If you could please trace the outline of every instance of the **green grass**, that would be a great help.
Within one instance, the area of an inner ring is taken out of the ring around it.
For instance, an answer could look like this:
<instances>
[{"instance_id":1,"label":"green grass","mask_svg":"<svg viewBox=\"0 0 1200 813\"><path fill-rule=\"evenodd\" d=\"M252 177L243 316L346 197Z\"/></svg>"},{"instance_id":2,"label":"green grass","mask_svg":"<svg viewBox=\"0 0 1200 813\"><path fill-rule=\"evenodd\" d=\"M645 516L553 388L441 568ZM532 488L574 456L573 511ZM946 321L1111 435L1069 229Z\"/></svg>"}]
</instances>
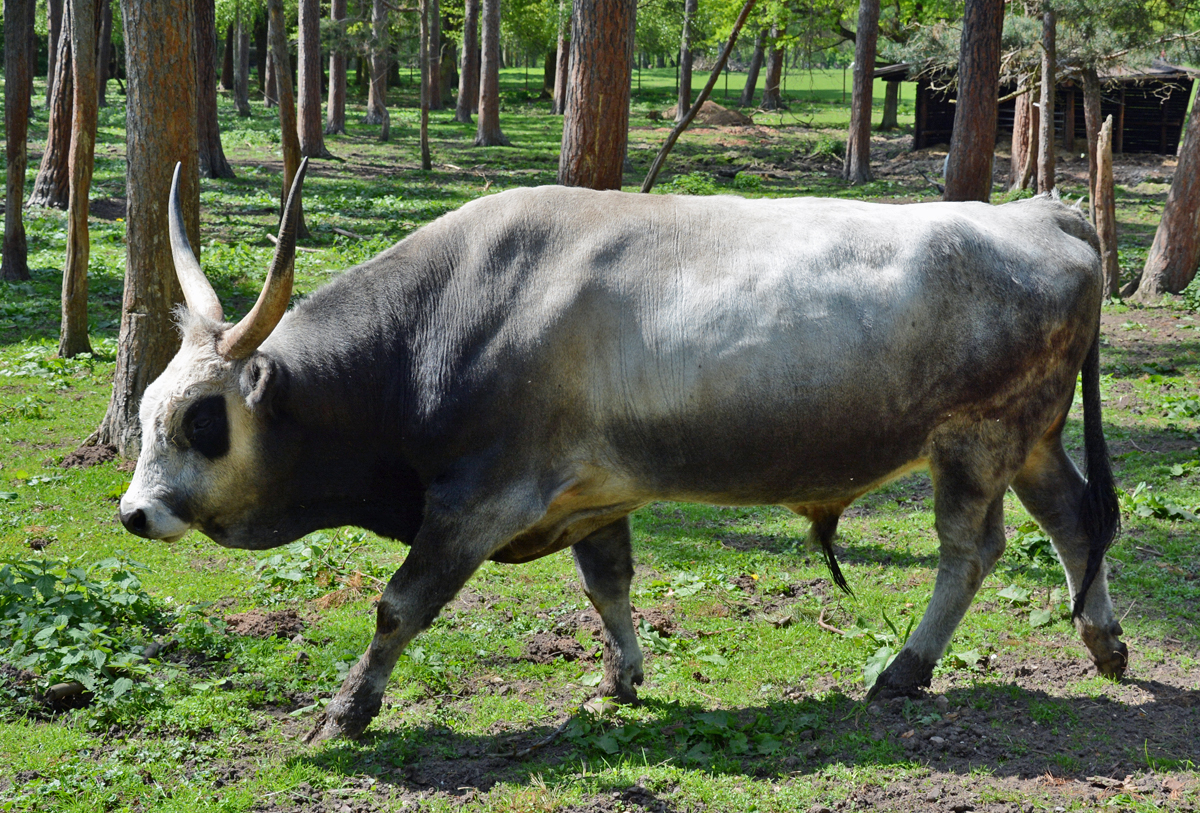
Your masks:
<instances>
[{"instance_id":1,"label":"green grass","mask_svg":"<svg viewBox=\"0 0 1200 813\"><path fill-rule=\"evenodd\" d=\"M634 514L636 608L673 617L687 634L644 634L648 670L642 705L591 718L575 711L591 694L599 647L587 632L565 629L588 653L582 660L536 664L522 656L529 638L588 608L566 553L517 567L488 564L471 580L466 598L445 612L399 661L373 734L363 741L304 748L298 741L372 635L374 581L327 606L312 601L337 589L336 574L313 567L292 587L264 577L263 555L224 550L195 533L171 544L132 538L117 523L115 502L131 475L113 464L70 470L57 465L100 423L115 363L124 257L124 223L93 218L90 311L92 359L54 359L65 226L59 211L27 211L32 282L0 286L0 557L30 557L34 542L52 556L91 563L121 552L148 565L143 586L177 621L167 632L187 658L154 666L159 689L128 705L29 719L0 691L0 810L248 810L315 797L394 809L424 793L422 809L528 810L609 807L792 811L853 801L864 789L906 786L920 799L935 780L994 801L1084 809L1080 801L1031 783L1012 790L1011 766L1036 758L1040 770L1072 775L1093 769L1090 741L1123 766L1188 782L1181 799L1196 805L1196 754L1170 744L1129 742L1094 709L1140 703L1140 683L1118 686L1089 674L1072 624L1052 598L1063 577L1024 530L983 586L935 677L947 708L923 700L898 707L896 723L924 738L958 723L949 715L980 715L979 730L1013 739L1011 750L982 764L952 763L907 748L901 731L882 728L862 702L864 663L922 613L934 586L937 547L927 477L911 477L866 496L842 525L838 543L855 598L829 590L823 566L802 547L808 525L785 509L656 504ZM501 125L514 147L474 149L474 126L454 123L449 110L431 115L434 170L419 170L412 84L392 89L393 141L381 145L356 104L348 114L349 134L326 140L335 160L315 162L306 185L307 218L314 235L296 261L300 294L478 195L555 180L561 123L536 96L541 73L504 70ZM788 72L786 112L756 114L753 132L698 130L681 138L662 181L681 189L768 196L810 194L907 201L931 197L924 180L890 179L849 189L829 171L848 122L839 72ZM1121 486L1193 509L1200 503L1200 421L1168 415L1200 381L1200 340L1158 346L1154 360L1113 345L1103 352L1106 427ZM1132 502L1114 560L1113 590L1139 669L1178 668L1200 689L1200 582L1196 582L1196 522L1140 515ZM270 258L280 173L276 115L258 105L244 121L221 99L224 147L239 177L201 183L202 262L232 318L252 304ZM647 115L673 105L673 70L635 74L628 189L637 187L669 126ZM119 96L101 112L93 201L124 196L124 113ZM1164 192L1121 189L1122 263L1131 274L1151 235ZM309 621L299 641L229 636L222 617L234 612L291 608ZM345 553L340 572L385 578L405 557L404 545L368 536L364 547L341 538L320 542ZM977 663L1036 663L1048 656L1081 666L1078 676L1040 692ZM1197 319L1176 305L1147 310L1113 304L1129 335L1150 335L1162 314ZM543 751L524 761L505 759L574 715L575 724ZM1056 731L1075 750L1040 757L1031 722ZM447 794L419 781L433 765L456 783ZM1011 496L1006 515L1013 539L1029 517ZM45 138L45 110L34 105L33 147ZM1081 445L1078 412L1067 426L1071 447ZM714 172L747 165L748 183ZM1014 585L1028 597L1016 602L999 595ZM1050 609L1049 622L1034 627L1031 612ZM912 125L911 98L901 108L902 124ZM453 770L483 764L481 776ZM1117 406L1129 394L1143 407ZM291 551L281 565L303 564Z\"/></svg>"}]
</instances>

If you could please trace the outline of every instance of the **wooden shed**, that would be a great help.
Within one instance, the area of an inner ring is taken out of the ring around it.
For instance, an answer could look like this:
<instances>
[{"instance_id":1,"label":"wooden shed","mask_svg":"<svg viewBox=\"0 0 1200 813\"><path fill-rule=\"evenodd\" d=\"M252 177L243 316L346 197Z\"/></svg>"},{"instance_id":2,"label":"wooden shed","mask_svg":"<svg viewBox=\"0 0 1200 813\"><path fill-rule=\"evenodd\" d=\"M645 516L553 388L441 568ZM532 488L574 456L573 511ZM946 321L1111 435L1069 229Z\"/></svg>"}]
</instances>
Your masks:
<instances>
[{"instance_id":1,"label":"wooden shed","mask_svg":"<svg viewBox=\"0 0 1200 813\"><path fill-rule=\"evenodd\" d=\"M1112 114L1114 121L1114 152L1176 154L1193 89L1193 74L1187 69L1156 60L1148 69L1119 69L1102 76L1101 117ZM935 86L944 85L925 74L917 74L914 81L908 78L916 72L910 64L898 64L877 69L873 75L886 81L913 81L917 84L915 100L914 149L921 149L938 144L949 144L954 120L955 92L937 90ZM1073 150L1075 139L1086 140L1082 92L1077 83L1068 80L1058 86L1055 114L1056 133L1066 149ZM998 116L998 137L1011 136L1016 102L1010 99L1000 104ZM1008 95L1016 88L1001 87L1001 97Z\"/></svg>"}]
</instances>

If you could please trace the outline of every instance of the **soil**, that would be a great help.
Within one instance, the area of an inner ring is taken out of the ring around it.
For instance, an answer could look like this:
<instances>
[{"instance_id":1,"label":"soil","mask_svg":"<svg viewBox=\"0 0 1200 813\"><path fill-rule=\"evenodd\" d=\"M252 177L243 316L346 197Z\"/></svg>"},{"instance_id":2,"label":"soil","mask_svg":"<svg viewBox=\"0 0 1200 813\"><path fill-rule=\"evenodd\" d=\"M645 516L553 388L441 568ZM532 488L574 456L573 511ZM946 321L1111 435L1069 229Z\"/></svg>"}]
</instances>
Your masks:
<instances>
[{"instance_id":1,"label":"soil","mask_svg":"<svg viewBox=\"0 0 1200 813\"><path fill-rule=\"evenodd\" d=\"M300 634L307 625L294 609L267 612L256 610L230 615L224 618L230 633L244 636L262 638L276 637L290 639Z\"/></svg>"},{"instance_id":2,"label":"soil","mask_svg":"<svg viewBox=\"0 0 1200 813\"><path fill-rule=\"evenodd\" d=\"M63 468L87 468L111 461L117 457L117 450L115 446L103 444L87 445L80 447L66 456L60 465Z\"/></svg>"},{"instance_id":3,"label":"soil","mask_svg":"<svg viewBox=\"0 0 1200 813\"><path fill-rule=\"evenodd\" d=\"M752 118L738 111L728 109L710 100L706 100L698 111L690 126L745 126L754 124ZM663 119L674 121L677 113L678 105L662 112Z\"/></svg>"}]
</instances>

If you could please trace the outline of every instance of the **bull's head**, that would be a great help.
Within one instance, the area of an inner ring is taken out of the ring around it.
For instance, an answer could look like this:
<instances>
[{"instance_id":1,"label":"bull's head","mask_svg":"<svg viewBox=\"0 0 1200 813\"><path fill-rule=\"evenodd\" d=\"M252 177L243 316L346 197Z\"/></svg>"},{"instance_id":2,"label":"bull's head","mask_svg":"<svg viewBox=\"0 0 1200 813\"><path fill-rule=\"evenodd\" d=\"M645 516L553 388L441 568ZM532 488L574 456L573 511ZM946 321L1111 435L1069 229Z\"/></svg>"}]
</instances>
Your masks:
<instances>
[{"instance_id":1,"label":"bull's head","mask_svg":"<svg viewBox=\"0 0 1200 813\"><path fill-rule=\"evenodd\" d=\"M256 305L236 324L224 323L222 306L188 243L178 189L181 168L176 167L169 207L169 228L174 267L186 300L186 311L181 310L182 347L163 373L146 389L140 407L142 443L134 477L120 504L120 520L131 533L151 539L175 539L196 527L217 541L235 546L261 547L268 544L254 539L248 525L250 511L262 502L261 484L270 480L262 476L265 466L257 439L270 408L270 394L279 376L272 360L258 350L285 315L292 291L296 233L301 198L300 191L308 160L302 162L289 192L273 262Z\"/></svg>"}]
</instances>

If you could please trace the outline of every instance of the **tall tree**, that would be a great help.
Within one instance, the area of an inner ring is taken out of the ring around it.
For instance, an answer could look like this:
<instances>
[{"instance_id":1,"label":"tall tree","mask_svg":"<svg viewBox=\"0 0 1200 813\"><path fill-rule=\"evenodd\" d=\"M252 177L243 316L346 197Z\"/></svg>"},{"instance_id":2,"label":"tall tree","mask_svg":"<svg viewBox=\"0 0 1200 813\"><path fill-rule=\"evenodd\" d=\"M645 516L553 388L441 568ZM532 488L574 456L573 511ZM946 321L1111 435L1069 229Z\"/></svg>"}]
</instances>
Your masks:
<instances>
[{"instance_id":1,"label":"tall tree","mask_svg":"<svg viewBox=\"0 0 1200 813\"><path fill-rule=\"evenodd\" d=\"M179 346L172 309L183 298L173 270L167 222L168 200L173 167L178 160L183 164L181 191L191 245L199 246L198 211L199 199L197 137L195 127L197 113L195 64L193 60L194 5L192 0L123 0L121 4L126 55L127 93L127 260L114 385L107 412L92 441L114 445L123 458L137 457L141 439L138 409L145 387L161 373Z\"/></svg>"},{"instance_id":2,"label":"tall tree","mask_svg":"<svg viewBox=\"0 0 1200 813\"><path fill-rule=\"evenodd\" d=\"M29 58L31 30L36 9L35 0L4 0L5 109L6 163L5 227L0 265L0 280L29 280L26 233L23 223L22 207L27 159L27 139L31 102L32 65Z\"/></svg>"},{"instance_id":3,"label":"tall tree","mask_svg":"<svg viewBox=\"0 0 1200 813\"><path fill-rule=\"evenodd\" d=\"M220 80L221 89L230 92L233 88L234 78L235 24L231 23L227 26L222 59L222 64Z\"/></svg>"},{"instance_id":4,"label":"tall tree","mask_svg":"<svg viewBox=\"0 0 1200 813\"><path fill-rule=\"evenodd\" d=\"M324 133L329 135L346 133L345 114L347 91L347 58L342 45L342 33L340 29L347 17L346 0L331 0L331 22L339 29L337 43L331 48L329 62L329 82L327 102L327 116Z\"/></svg>"},{"instance_id":5,"label":"tall tree","mask_svg":"<svg viewBox=\"0 0 1200 813\"><path fill-rule=\"evenodd\" d=\"M386 0L372 0L372 22L370 87L368 97L367 110L364 122L368 124L387 124L388 112L386 108L387 73L389 59L388 6Z\"/></svg>"},{"instance_id":6,"label":"tall tree","mask_svg":"<svg viewBox=\"0 0 1200 813\"><path fill-rule=\"evenodd\" d=\"M1098 147L1101 128L1101 85L1097 71L1093 66L1083 70L1082 77L1083 103L1089 162L1089 210L1092 214L1093 226L1096 221L1096 184L1099 177Z\"/></svg>"},{"instance_id":7,"label":"tall tree","mask_svg":"<svg viewBox=\"0 0 1200 813\"><path fill-rule=\"evenodd\" d=\"M1097 137L1096 161L1097 171L1094 187L1095 191L1095 207L1093 214L1100 251L1101 267L1105 281L1104 286L1107 296L1114 297L1118 295L1120 286L1120 272L1115 207L1115 192L1112 165L1112 135L1113 119L1109 114Z\"/></svg>"},{"instance_id":8,"label":"tall tree","mask_svg":"<svg viewBox=\"0 0 1200 813\"><path fill-rule=\"evenodd\" d=\"M976 200L988 202L992 186L992 172L996 137L1001 41L1004 13L1004 0L966 0L961 42L958 76L958 93L950 148L947 162L944 199L948 201Z\"/></svg>"},{"instance_id":9,"label":"tall tree","mask_svg":"<svg viewBox=\"0 0 1200 813\"><path fill-rule=\"evenodd\" d=\"M751 60L747 69L745 82L740 99L740 106L749 107L753 105L759 74L765 57L765 41L767 34L766 29L759 29L756 35Z\"/></svg>"},{"instance_id":10,"label":"tall tree","mask_svg":"<svg viewBox=\"0 0 1200 813\"><path fill-rule=\"evenodd\" d=\"M62 282L61 309L62 317L58 352L61 357L68 358L91 351L88 335L87 308L87 277L90 248L88 227L89 193L93 173L94 145L97 127L96 60L82 57L96 53L98 0L70 0L69 30L63 34L71 39L72 52L81 56L72 60L73 115L69 153L69 195L66 256Z\"/></svg>"},{"instance_id":11,"label":"tall tree","mask_svg":"<svg viewBox=\"0 0 1200 813\"><path fill-rule=\"evenodd\" d=\"M288 193L301 162L302 156L297 130L297 117L288 50L282 0L267 0L267 9L270 20L269 47L276 66L275 77L281 132L281 143L283 158L283 190L281 194L280 213L281 221L285 211ZM309 236L301 210L297 222L297 236L304 239Z\"/></svg>"},{"instance_id":12,"label":"tall tree","mask_svg":"<svg viewBox=\"0 0 1200 813\"><path fill-rule=\"evenodd\" d=\"M252 113L249 103L249 65L251 24L247 12L239 4L236 10L235 31L236 52L234 78L234 102L239 117L250 117Z\"/></svg>"},{"instance_id":13,"label":"tall tree","mask_svg":"<svg viewBox=\"0 0 1200 813\"><path fill-rule=\"evenodd\" d=\"M684 11L679 58L679 84L675 121L681 121L691 107L692 97L692 64L693 60L692 45L692 32L698 8L698 0L684 0Z\"/></svg>"},{"instance_id":14,"label":"tall tree","mask_svg":"<svg viewBox=\"0 0 1200 813\"><path fill-rule=\"evenodd\" d=\"M898 128L898 108L901 82L897 81L886 81L885 86L885 97L883 113L878 129L882 131L890 131Z\"/></svg>"},{"instance_id":15,"label":"tall tree","mask_svg":"<svg viewBox=\"0 0 1200 813\"><path fill-rule=\"evenodd\" d=\"M70 35L60 35L54 63L54 77L46 144L27 204L66 209L69 201L69 152L71 133L73 93L72 88L72 52ZM69 31L70 4L60 5L63 17L59 23Z\"/></svg>"},{"instance_id":16,"label":"tall tree","mask_svg":"<svg viewBox=\"0 0 1200 813\"><path fill-rule=\"evenodd\" d=\"M48 38L47 43L47 73L45 107L52 107L54 86L56 81L61 47L61 37L64 9L64 0L46 0Z\"/></svg>"},{"instance_id":17,"label":"tall tree","mask_svg":"<svg viewBox=\"0 0 1200 813\"><path fill-rule=\"evenodd\" d=\"M1038 150L1038 193L1051 191L1055 188L1056 156L1054 111L1055 107L1055 88L1057 73L1056 40L1056 12L1048 10L1043 13L1042 46L1042 71L1039 104L1040 128Z\"/></svg>"},{"instance_id":18,"label":"tall tree","mask_svg":"<svg viewBox=\"0 0 1200 813\"><path fill-rule=\"evenodd\" d=\"M844 179L853 184L867 183L873 179L870 163L870 152L872 97L880 7L879 0L860 0L858 22L855 41L855 58L849 135L847 140L843 174Z\"/></svg>"},{"instance_id":19,"label":"tall tree","mask_svg":"<svg viewBox=\"0 0 1200 813\"><path fill-rule=\"evenodd\" d=\"M97 46L97 99L98 107L107 107L106 94L107 83L110 76L110 65L112 58L112 24L113 20L111 0L101 0L99 11L99 38Z\"/></svg>"},{"instance_id":20,"label":"tall tree","mask_svg":"<svg viewBox=\"0 0 1200 813\"><path fill-rule=\"evenodd\" d=\"M442 89L442 71L441 58L442 48L441 25L441 12L438 0L425 0L428 5L427 12L426 39L427 67L424 81L428 87L428 91L426 95L430 109L435 110L444 109Z\"/></svg>"},{"instance_id":21,"label":"tall tree","mask_svg":"<svg viewBox=\"0 0 1200 813\"><path fill-rule=\"evenodd\" d=\"M431 7L434 0L419 0L419 56L420 78L419 111L419 137L422 170L431 170L431 159L428 134L428 124L431 99L434 90L430 82L431 47L430 26Z\"/></svg>"},{"instance_id":22,"label":"tall tree","mask_svg":"<svg viewBox=\"0 0 1200 813\"><path fill-rule=\"evenodd\" d=\"M195 0L195 16L196 31L194 39L197 86L197 125L200 174L208 178L232 178L236 175L224 156L219 129L217 100L215 4L214 0Z\"/></svg>"},{"instance_id":23,"label":"tall tree","mask_svg":"<svg viewBox=\"0 0 1200 813\"><path fill-rule=\"evenodd\" d=\"M627 146L630 91L637 0L577 0L573 11L567 106L564 118L558 180L560 184L598 189L620 189Z\"/></svg>"},{"instance_id":24,"label":"tall tree","mask_svg":"<svg viewBox=\"0 0 1200 813\"><path fill-rule=\"evenodd\" d=\"M478 109L479 116L475 141L475 146L507 146L509 142L500 129L499 107L500 29L500 0L481 0L481 66Z\"/></svg>"},{"instance_id":25,"label":"tall tree","mask_svg":"<svg viewBox=\"0 0 1200 813\"><path fill-rule=\"evenodd\" d=\"M559 0L556 54L555 80L553 93L552 114L557 115L564 115L567 105L570 51L571 4L563 0Z\"/></svg>"},{"instance_id":26,"label":"tall tree","mask_svg":"<svg viewBox=\"0 0 1200 813\"><path fill-rule=\"evenodd\" d=\"M767 68L761 105L763 110L774 110L783 108L781 85L785 54L780 44L779 39L783 32L774 24L769 31L769 38L771 45L767 59Z\"/></svg>"},{"instance_id":27,"label":"tall tree","mask_svg":"<svg viewBox=\"0 0 1200 813\"><path fill-rule=\"evenodd\" d=\"M1033 76L1024 79L1024 90L1015 100L1014 120L1009 178L1009 190L1023 189L1036 175L1036 163L1038 136L1040 125L1037 118L1038 107L1034 104Z\"/></svg>"},{"instance_id":28,"label":"tall tree","mask_svg":"<svg viewBox=\"0 0 1200 813\"><path fill-rule=\"evenodd\" d=\"M478 35L479 0L465 0L463 27L463 42L458 95L456 105L455 120L462 123L470 123L479 98L480 58Z\"/></svg>"},{"instance_id":29,"label":"tall tree","mask_svg":"<svg viewBox=\"0 0 1200 813\"><path fill-rule=\"evenodd\" d=\"M1200 105L1193 102L1178 162L1166 203L1141 275L1132 299L1147 304L1159 301L1165 293L1180 293L1195 276L1200 258Z\"/></svg>"},{"instance_id":30,"label":"tall tree","mask_svg":"<svg viewBox=\"0 0 1200 813\"><path fill-rule=\"evenodd\" d=\"M299 0L298 27L298 133L301 156L328 157L323 138L323 126L321 106L322 72L320 25L320 0Z\"/></svg>"}]
</instances>

